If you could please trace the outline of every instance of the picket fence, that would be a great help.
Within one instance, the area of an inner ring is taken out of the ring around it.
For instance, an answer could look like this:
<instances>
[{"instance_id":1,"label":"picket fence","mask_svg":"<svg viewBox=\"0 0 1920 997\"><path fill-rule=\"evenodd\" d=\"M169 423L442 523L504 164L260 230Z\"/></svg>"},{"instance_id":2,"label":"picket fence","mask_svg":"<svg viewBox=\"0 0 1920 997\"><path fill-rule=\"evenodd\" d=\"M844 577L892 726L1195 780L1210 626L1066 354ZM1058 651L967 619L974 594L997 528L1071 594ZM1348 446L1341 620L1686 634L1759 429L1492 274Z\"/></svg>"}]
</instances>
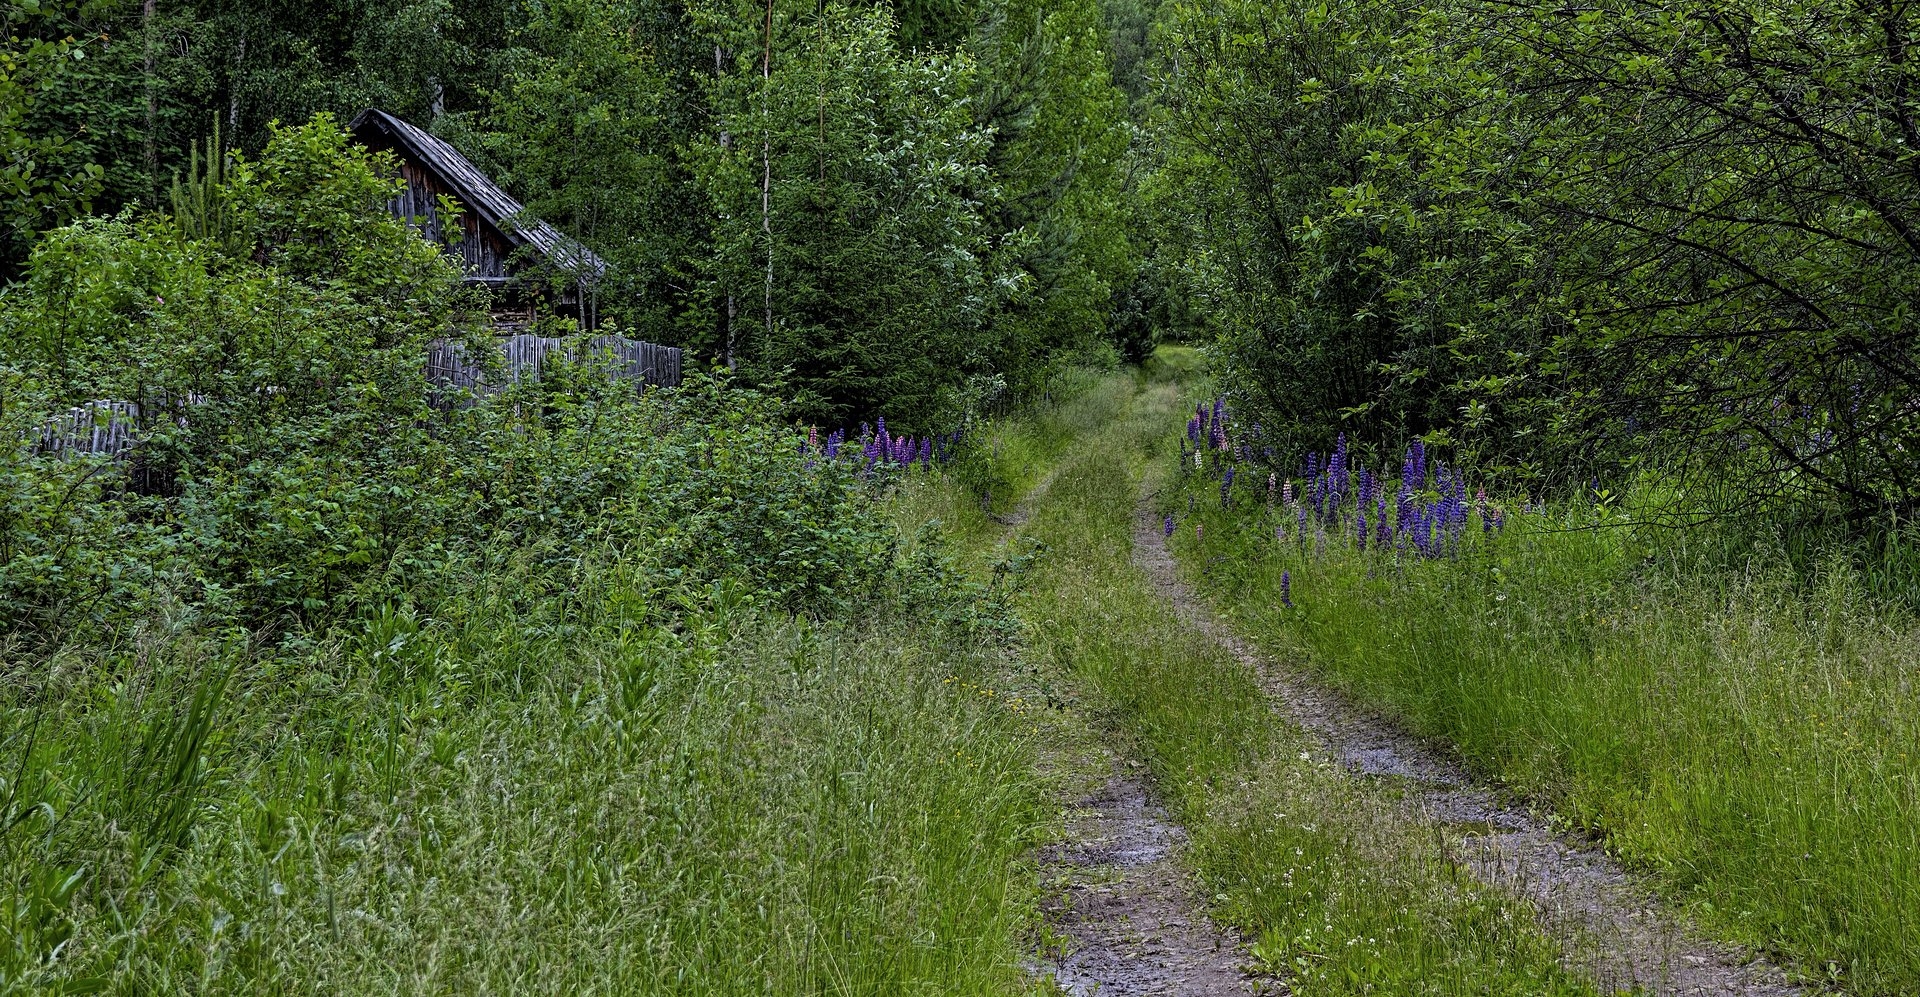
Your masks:
<instances>
[{"instance_id":1,"label":"picket fence","mask_svg":"<svg viewBox=\"0 0 1920 997\"><path fill-rule=\"evenodd\" d=\"M142 406L136 402L102 399L71 408L45 423L34 446L41 453L118 454L136 446L141 436ZM599 336L585 342L589 353L613 360L612 375L640 384L674 388L681 382L683 350L615 336ZM435 390L429 400L438 407L454 404L456 389L480 389L467 397L487 394L482 367L469 361L457 344L442 342L431 347L425 365L428 382ZM543 363L556 351L572 360L573 355L564 339L521 334L502 341L507 378L510 383L537 376ZM188 407L205 399L188 396ZM170 404L164 408L177 413L184 407Z\"/></svg>"}]
</instances>

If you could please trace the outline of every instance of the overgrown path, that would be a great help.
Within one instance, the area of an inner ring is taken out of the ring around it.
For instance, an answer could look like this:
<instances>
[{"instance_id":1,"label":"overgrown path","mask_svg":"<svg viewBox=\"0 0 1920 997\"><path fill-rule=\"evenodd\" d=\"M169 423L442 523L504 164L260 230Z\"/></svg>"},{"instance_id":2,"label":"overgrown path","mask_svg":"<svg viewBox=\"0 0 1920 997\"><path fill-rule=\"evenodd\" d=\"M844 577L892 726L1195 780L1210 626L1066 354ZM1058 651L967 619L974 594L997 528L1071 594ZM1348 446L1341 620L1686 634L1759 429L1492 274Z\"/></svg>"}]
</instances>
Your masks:
<instances>
[{"instance_id":1,"label":"overgrown path","mask_svg":"<svg viewBox=\"0 0 1920 997\"><path fill-rule=\"evenodd\" d=\"M1473 779L1439 746L1421 741L1252 648L1183 583L1151 504L1153 438L1175 424L1175 388L1169 384L1114 385L1051 472L1008 519L1009 533L1037 537L1055 549L1035 586L1032 616L1038 652L1050 655L1104 735L1060 749L1077 776L1061 838L1040 857L1053 899L1036 966L1071 994L1212 994L1270 992L1330 961L1307 916L1285 930L1262 924L1239 894L1201 901L1198 882L1219 880L1222 843L1236 840L1214 812L1242 807L1259 821L1271 804L1238 802L1217 773L1239 772L1241 797L1281 783L1312 783L1323 811L1346 804L1381 825L1339 839L1353 853L1287 873L1286 886L1298 888L1342 862L1417 870L1383 874L1372 887L1388 894L1445 893L1442 922L1484 894L1532 916L1534 928L1454 929L1454 955L1431 967L1384 967L1380 980L1449 976L1448 993L1490 973L1524 976L1560 965L1568 979L1542 982L1540 992L1639 990L1659 994L1744 994L1768 997L1799 993L1772 967L1698 938L1646 885L1599 851L1552 833L1546 822ZM1285 722L1265 734L1256 722L1203 719L1244 709L1250 696ZM1164 692L1145 688L1162 674L1190 676ZM1224 915L1254 934L1221 927L1207 916L1225 907ZM1281 968L1280 979L1244 971L1249 965ZM1460 969L1458 958L1485 960L1490 967ZM1531 966L1507 952L1542 952ZM1333 894L1368 878L1337 880ZM1353 991L1370 992L1356 975Z\"/></svg>"},{"instance_id":2,"label":"overgrown path","mask_svg":"<svg viewBox=\"0 0 1920 997\"><path fill-rule=\"evenodd\" d=\"M1267 658L1225 625L1183 584L1146 495L1141 496L1133 539L1135 560L1180 617L1231 652L1258 676L1276 711L1319 743L1319 749L1357 779L1390 779L1406 786L1404 816L1456 841L1461 861L1482 881L1529 901L1544 929L1563 945L1568 958L1604 992L1643 990L1655 994L1744 994L1756 997L1785 997L1803 992L1787 983L1778 969L1743 952L1698 938L1647 886L1603 852L1554 833L1544 820L1480 783L1448 756L1444 746L1417 739L1299 672Z\"/></svg>"}]
</instances>

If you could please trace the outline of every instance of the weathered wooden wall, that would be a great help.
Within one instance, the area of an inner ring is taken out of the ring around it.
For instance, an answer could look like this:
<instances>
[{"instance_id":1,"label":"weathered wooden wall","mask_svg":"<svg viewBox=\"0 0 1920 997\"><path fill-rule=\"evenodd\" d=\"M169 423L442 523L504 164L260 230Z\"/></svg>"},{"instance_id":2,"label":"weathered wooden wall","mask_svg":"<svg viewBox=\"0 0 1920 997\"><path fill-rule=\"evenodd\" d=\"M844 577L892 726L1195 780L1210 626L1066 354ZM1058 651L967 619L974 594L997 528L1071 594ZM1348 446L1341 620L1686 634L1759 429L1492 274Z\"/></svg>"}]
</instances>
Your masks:
<instances>
[{"instance_id":1,"label":"weathered wooden wall","mask_svg":"<svg viewBox=\"0 0 1920 997\"><path fill-rule=\"evenodd\" d=\"M390 213L411 225L424 226L423 235L444 246L443 231L445 221L439 211L436 195L458 196L456 192L428 171L412 163L403 161L399 170L406 184L405 190L387 204ZM507 261L514 248L510 241L468 212L459 217L464 234L460 241L445 249L461 260L467 278L502 279L508 276Z\"/></svg>"},{"instance_id":2,"label":"weathered wooden wall","mask_svg":"<svg viewBox=\"0 0 1920 997\"><path fill-rule=\"evenodd\" d=\"M98 400L70 409L51 420L43 427L36 448L42 452L116 453L133 445L137 438L140 410L139 403L108 400Z\"/></svg>"}]
</instances>

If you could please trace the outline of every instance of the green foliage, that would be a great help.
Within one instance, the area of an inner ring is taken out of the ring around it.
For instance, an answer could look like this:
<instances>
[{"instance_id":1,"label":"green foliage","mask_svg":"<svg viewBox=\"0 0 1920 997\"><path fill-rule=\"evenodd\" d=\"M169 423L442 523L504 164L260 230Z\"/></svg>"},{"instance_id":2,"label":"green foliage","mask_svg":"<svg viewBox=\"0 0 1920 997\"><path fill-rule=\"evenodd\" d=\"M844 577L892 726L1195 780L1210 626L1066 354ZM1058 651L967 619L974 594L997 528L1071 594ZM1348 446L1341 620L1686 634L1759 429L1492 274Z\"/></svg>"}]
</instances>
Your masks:
<instances>
[{"instance_id":1,"label":"green foliage","mask_svg":"<svg viewBox=\"0 0 1920 997\"><path fill-rule=\"evenodd\" d=\"M1046 4L1009 0L986 7L973 46L984 69L974 98L976 118L994 137L985 161L1002 188L987 205L992 240L988 268L994 280L1012 292L986 331L988 352L1019 395L1039 394L1053 357L1108 338L1116 291L1132 281L1139 252L1129 234L1121 168L1128 141L1125 94L1115 88L1110 54L1102 36L1100 4L1087 0Z\"/></svg>"},{"instance_id":2,"label":"green foliage","mask_svg":"<svg viewBox=\"0 0 1920 997\"><path fill-rule=\"evenodd\" d=\"M1441 191L1404 177L1407 154L1393 139L1400 122L1421 120L1419 105L1398 90L1393 40L1405 20L1395 7L1367 2L1327 5L1228 2L1176 8L1161 29L1160 65L1184 67L1159 93L1153 117L1159 160L1147 187L1159 226L1156 268L1175 295L1217 308L1216 372L1282 453L1327 452L1341 430L1357 441L1390 447L1407 437L1447 428L1489 462L1509 459L1520 443L1459 411L1490 370L1503 371L1506 352L1538 341L1532 325L1494 296L1511 265L1492 248L1499 235L1483 218L1451 211Z\"/></svg>"},{"instance_id":3,"label":"green foliage","mask_svg":"<svg viewBox=\"0 0 1920 997\"><path fill-rule=\"evenodd\" d=\"M1838 12L1813 4L1606 5L1574 16L1516 18L1505 6L1464 3L1420 31L1447 44L1404 54L1408 89L1422 102L1445 108L1480 107L1483 113L1444 130L1424 121L1404 136L1425 161L1407 175L1451 193L1460 210L1498 218L1517 271L1506 301L1532 305L1550 338L1538 355L1539 371L1562 386L1571 431L1607 447L1651 447L1659 458L1729 481L1749 504L1783 492L1827 500L1859 519L1889 505L1910 516L1915 505L1915 374L1910 330L1916 249L1908 232L1916 180L1903 165L1914 125L1903 42L1920 29L1920 15L1904 8Z\"/></svg>"},{"instance_id":4,"label":"green foliage","mask_svg":"<svg viewBox=\"0 0 1920 997\"><path fill-rule=\"evenodd\" d=\"M12 256L11 246L49 223L58 224L90 210L92 198L101 191L103 171L99 164L74 162L79 154L71 135L37 134L30 115L69 67L87 56L87 46L70 35L36 37L34 30L63 15L73 4L36 0L9 0L0 10L0 112L0 229L6 237L0 251ZM0 278L5 278L4 258L0 258ZM25 39L16 32L27 30Z\"/></svg>"},{"instance_id":5,"label":"green foliage","mask_svg":"<svg viewBox=\"0 0 1920 997\"><path fill-rule=\"evenodd\" d=\"M573 0L532 6L493 0L427 0L399 5L218 3L195 6L89 7L34 21L34 37L54 42L65 32L99 39L100 55L70 68L22 125L32 136L72 135L74 156L105 162L101 203L161 208L171 173L191 174L210 115L236 148L251 156L272 138L269 123L382 106L451 141L529 207L610 265L590 283L560 260L525 258L525 282L537 288L578 290L586 326L610 319L651 341L685 345L795 399L797 416L840 427L881 416L918 433L958 416L967 379L998 376L1018 398L1039 397L1061 361L1103 354L1116 313L1133 356L1151 339L1138 281L1120 165L1127 142L1125 96L1114 87L1098 4L937 3L895 5L679 4L656 0Z\"/></svg>"},{"instance_id":6,"label":"green foliage","mask_svg":"<svg viewBox=\"0 0 1920 997\"><path fill-rule=\"evenodd\" d=\"M170 193L170 202L175 223L188 240L211 240L230 256L245 251L230 208L221 195L227 182L228 162L227 151L220 144L220 130L217 123L204 148L204 170L202 163L202 149L197 146L192 150L185 182L176 171Z\"/></svg>"},{"instance_id":7,"label":"green foliage","mask_svg":"<svg viewBox=\"0 0 1920 997\"><path fill-rule=\"evenodd\" d=\"M983 162L987 140L960 99L971 84L973 66L963 55L899 52L887 12L837 5L774 10L773 36L739 30L744 17L716 10L706 15L735 58L714 81L708 103L719 113L719 129L698 139L696 171L716 219L709 301L726 315L715 350L763 380L779 378L795 399L797 416L834 427L880 412L905 431L920 433L936 428L943 393L979 354L976 339L994 297L979 263L986 235L974 199L991 181Z\"/></svg>"},{"instance_id":8,"label":"green foliage","mask_svg":"<svg viewBox=\"0 0 1920 997\"><path fill-rule=\"evenodd\" d=\"M1643 464L1685 474L1691 495L1718 490L1718 513L1769 507L1780 497L1819 502L1857 523L1890 508L1911 516L1914 394L1907 205L1905 64L1886 38L1910 36L1912 13L1834 15L1817 5L1516 7L1463 0L1412 12L1374 3L1279 7L1223 2L1176 8L1157 37L1166 84L1156 96L1157 171L1151 182L1161 244L1155 267L1184 295L1220 306L1219 371L1253 417L1292 449L1325 451L1338 430L1374 446L1414 435L1461 444L1463 454L1519 479L1575 479Z\"/></svg>"},{"instance_id":9,"label":"green foliage","mask_svg":"<svg viewBox=\"0 0 1920 997\"><path fill-rule=\"evenodd\" d=\"M610 544L647 566L664 589L734 576L779 606L833 613L879 591L896 567L891 533L871 520L872 488L844 462L807 466L774 400L696 373L671 396L639 395L628 381L611 378L585 343L484 403L433 406L422 363L431 341L465 335L469 355L484 356L496 347L459 327L452 264L380 207L392 191L379 166L323 117L282 132L258 161L240 157L220 197L258 248L236 259L206 241L182 241L168 219L89 221L55 232L35 254L29 280L6 296L7 363L15 365L4 413L27 436L55 409L99 398L141 400L141 462L166 484L149 494L129 494L120 465L14 450L7 465L6 532L9 623L121 626L161 600L176 599L211 619L277 626L318 623L395 600L436 600L490 544L551 542L562 560Z\"/></svg>"}]
</instances>

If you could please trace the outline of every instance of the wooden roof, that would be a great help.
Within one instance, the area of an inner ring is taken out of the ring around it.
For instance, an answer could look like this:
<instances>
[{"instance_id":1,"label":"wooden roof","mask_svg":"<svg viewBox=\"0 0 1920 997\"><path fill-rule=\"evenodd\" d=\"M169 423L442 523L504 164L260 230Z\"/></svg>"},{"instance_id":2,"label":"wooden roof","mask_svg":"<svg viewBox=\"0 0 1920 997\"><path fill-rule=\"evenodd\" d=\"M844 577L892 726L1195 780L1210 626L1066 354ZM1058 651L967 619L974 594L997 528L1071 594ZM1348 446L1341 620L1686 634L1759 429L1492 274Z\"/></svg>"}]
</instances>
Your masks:
<instances>
[{"instance_id":1,"label":"wooden roof","mask_svg":"<svg viewBox=\"0 0 1920 997\"><path fill-rule=\"evenodd\" d=\"M516 246L531 245L563 269L579 271L590 279L605 274L605 261L543 220L527 215L524 206L471 164L456 148L407 122L378 108L368 108L357 115L347 127L358 137L374 133L384 136L404 155L429 169L454 191L464 207Z\"/></svg>"}]
</instances>

